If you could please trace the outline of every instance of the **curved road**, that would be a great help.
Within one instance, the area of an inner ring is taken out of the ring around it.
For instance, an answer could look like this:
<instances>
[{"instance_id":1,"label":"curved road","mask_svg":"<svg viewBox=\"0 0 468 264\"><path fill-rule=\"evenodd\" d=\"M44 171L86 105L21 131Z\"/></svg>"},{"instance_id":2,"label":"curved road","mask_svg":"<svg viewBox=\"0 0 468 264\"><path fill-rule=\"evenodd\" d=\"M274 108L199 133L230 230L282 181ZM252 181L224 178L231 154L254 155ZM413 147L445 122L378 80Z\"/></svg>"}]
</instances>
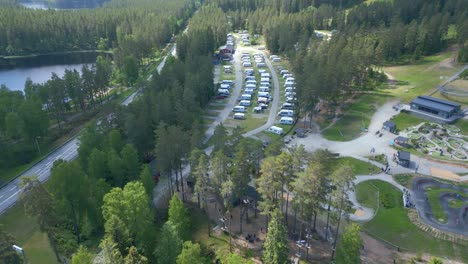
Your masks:
<instances>
[{"instance_id":1,"label":"curved road","mask_svg":"<svg viewBox=\"0 0 468 264\"><path fill-rule=\"evenodd\" d=\"M0 190L0 215L4 213L9 208L15 204L19 197L21 191L18 186L21 179L21 177L33 175L37 175L39 180L43 182L47 181L50 176L50 172L54 162L55 161L60 159L68 161L75 159L78 154L79 140L77 135L52 152L46 157L34 165L26 171L2 188ZM157 68L158 72L160 72L164 66L167 58L171 54L175 55L176 48L174 44L173 46L166 55ZM131 95L122 102L122 105L128 105L136 98L138 91Z\"/></svg>"}]
</instances>

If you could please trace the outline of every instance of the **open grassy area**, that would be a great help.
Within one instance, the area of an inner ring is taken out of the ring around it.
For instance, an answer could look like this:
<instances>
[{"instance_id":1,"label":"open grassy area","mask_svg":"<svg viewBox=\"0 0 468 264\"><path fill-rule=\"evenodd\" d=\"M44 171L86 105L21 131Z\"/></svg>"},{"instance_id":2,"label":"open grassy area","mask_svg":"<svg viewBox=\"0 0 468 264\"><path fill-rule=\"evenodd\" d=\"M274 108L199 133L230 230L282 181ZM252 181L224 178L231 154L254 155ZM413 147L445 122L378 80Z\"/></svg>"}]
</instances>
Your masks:
<instances>
[{"instance_id":1,"label":"open grassy area","mask_svg":"<svg viewBox=\"0 0 468 264\"><path fill-rule=\"evenodd\" d=\"M356 197L358 202L362 205L373 209L376 210L378 206L378 188L368 181L365 181L355 186Z\"/></svg>"},{"instance_id":2,"label":"open grassy area","mask_svg":"<svg viewBox=\"0 0 468 264\"><path fill-rule=\"evenodd\" d=\"M363 225L363 230L371 235L387 241L401 248L415 252L428 253L435 256L444 257L461 260L463 262L468 262L468 252L464 246L452 243L444 240L440 240L422 231L412 224L407 215L402 203L401 192L396 188L390 184L379 180L368 181L380 189L381 204L377 215L373 220ZM389 196L394 198L395 206L390 208L382 206L382 196Z\"/></svg>"},{"instance_id":3,"label":"open grassy area","mask_svg":"<svg viewBox=\"0 0 468 264\"><path fill-rule=\"evenodd\" d=\"M413 177L412 175L408 174L396 174L398 175L394 175L393 177L396 182L405 187L409 188L411 186L409 186Z\"/></svg>"},{"instance_id":4,"label":"open grassy area","mask_svg":"<svg viewBox=\"0 0 468 264\"><path fill-rule=\"evenodd\" d=\"M355 100L349 106L345 107L343 116L331 127L323 132L323 136L329 140L338 141L348 141L357 138L369 125L372 115L377 109L380 106L387 101L391 97L386 93L380 92L378 93L364 94L356 96Z\"/></svg>"},{"instance_id":5,"label":"open grassy area","mask_svg":"<svg viewBox=\"0 0 468 264\"><path fill-rule=\"evenodd\" d=\"M18 203L0 217L0 223L3 227L3 229L14 237L17 244L22 247L25 252L29 264L57 263L52 249L46 234L41 232L37 223L33 220L27 217L24 213L23 207L21 203Z\"/></svg>"},{"instance_id":6,"label":"open grassy area","mask_svg":"<svg viewBox=\"0 0 468 264\"><path fill-rule=\"evenodd\" d=\"M402 112L395 117L391 120L396 124L397 130L402 131L407 128L410 127L418 125L422 123L427 121L421 118L407 113Z\"/></svg>"},{"instance_id":7,"label":"open grassy area","mask_svg":"<svg viewBox=\"0 0 468 264\"><path fill-rule=\"evenodd\" d=\"M378 167L370 163L356 159L352 157L341 157L337 159L336 166L343 165L341 164L348 163L353 169L354 176L355 175L359 175L374 174L379 172L380 170Z\"/></svg>"},{"instance_id":8,"label":"open grassy area","mask_svg":"<svg viewBox=\"0 0 468 264\"><path fill-rule=\"evenodd\" d=\"M453 67L446 67L450 63L441 63L441 62L454 56L454 51L447 52L444 52L436 55L424 57L424 58L414 64L402 66L385 67L384 71L393 76L399 85L394 89L388 90L390 94L401 99L405 102L409 102L415 97L419 95L426 95L433 90L448 77L452 76L461 67L456 65Z\"/></svg>"},{"instance_id":9,"label":"open grassy area","mask_svg":"<svg viewBox=\"0 0 468 264\"><path fill-rule=\"evenodd\" d=\"M456 193L464 197L468 197L468 195L467 195L462 192L450 189L441 189L437 187L433 186L425 189L431 208L432 212L437 220L438 221L442 223L446 223L447 221L447 216L445 212L442 208L439 198L441 193L445 193L448 192L452 193ZM454 204L458 206L458 203ZM459 201L463 203L462 201L458 200Z\"/></svg>"}]
</instances>

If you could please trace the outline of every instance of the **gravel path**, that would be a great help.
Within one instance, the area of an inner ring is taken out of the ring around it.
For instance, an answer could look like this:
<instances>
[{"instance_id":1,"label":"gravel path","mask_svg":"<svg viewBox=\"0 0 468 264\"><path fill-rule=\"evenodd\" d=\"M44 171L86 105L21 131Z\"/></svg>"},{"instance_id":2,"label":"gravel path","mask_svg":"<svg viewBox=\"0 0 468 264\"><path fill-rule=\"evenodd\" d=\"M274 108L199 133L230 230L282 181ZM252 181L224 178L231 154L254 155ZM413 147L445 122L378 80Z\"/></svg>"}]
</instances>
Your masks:
<instances>
[{"instance_id":1,"label":"gravel path","mask_svg":"<svg viewBox=\"0 0 468 264\"><path fill-rule=\"evenodd\" d=\"M350 220L355 221L359 221L364 222L372 220L374 216L374 209L366 207L360 204L357 200L357 198L354 190L349 190L347 193L349 197L350 202L353 204L353 208L358 209L362 211L360 215L352 214L349 215ZM387 182L391 184L403 192L407 188L405 188L394 180L392 176L388 174L380 173L382 174L368 175L360 175L356 176L356 178L353 182L355 186L362 182L373 180L379 180Z\"/></svg>"}]
</instances>

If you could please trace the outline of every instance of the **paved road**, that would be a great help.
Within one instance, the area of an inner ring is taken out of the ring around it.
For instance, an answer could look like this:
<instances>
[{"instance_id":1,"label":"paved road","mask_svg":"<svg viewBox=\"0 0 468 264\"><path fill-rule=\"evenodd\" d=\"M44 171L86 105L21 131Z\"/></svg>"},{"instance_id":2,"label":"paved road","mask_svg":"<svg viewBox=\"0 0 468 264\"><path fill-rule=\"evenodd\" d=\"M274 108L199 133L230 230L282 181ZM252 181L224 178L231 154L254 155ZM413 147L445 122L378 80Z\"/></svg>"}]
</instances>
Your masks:
<instances>
[{"instance_id":1,"label":"paved road","mask_svg":"<svg viewBox=\"0 0 468 264\"><path fill-rule=\"evenodd\" d=\"M351 221L357 221L366 222L372 220L374 216L375 211L371 208L366 207L360 204L357 200L357 198L354 190L348 190L347 193L350 201L355 209L360 209L362 214L360 215L350 214L349 216ZM381 174L369 175L360 175L356 176L356 179L352 182L355 186L360 183L365 181L372 180L379 180L387 182L391 184L396 187L403 192L405 188L395 181L392 176L388 174L380 173Z\"/></svg>"},{"instance_id":2,"label":"paved road","mask_svg":"<svg viewBox=\"0 0 468 264\"><path fill-rule=\"evenodd\" d=\"M0 189L0 215L4 213L9 208L16 203L20 194L20 190L18 187L21 177L33 175L37 175L40 181L43 182L47 181L50 176L50 171L54 162L55 161L61 159L68 161L72 160L77 157L78 153L79 142L78 137L75 137L51 153L45 158L33 166L7 185ZM158 65L157 70L160 72L165 65L166 59L169 54L175 55L176 48L174 44L169 53L164 58L162 62ZM135 92L123 101L121 105L129 105L136 97L138 92Z\"/></svg>"},{"instance_id":3,"label":"paved road","mask_svg":"<svg viewBox=\"0 0 468 264\"><path fill-rule=\"evenodd\" d=\"M444 86L456 79L457 79L460 74L467 69L468 69L468 65L463 66L458 72L453 75L445 80L444 82L437 86L438 87L429 94L430 95L432 95L438 91L443 92L448 92L444 90Z\"/></svg>"},{"instance_id":4,"label":"paved road","mask_svg":"<svg viewBox=\"0 0 468 264\"><path fill-rule=\"evenodd\" d=\"M225 107L207 129L203 143L206 144L213 134L216 127L221 123L225 121L234 107L237 103L237 99L241 93L243 82L243 76L241 64L241 54L245 48L241 47L238 47L234 56L234 63L236 76L235 81L234 88ZM215 83L219 82L219 74L215 74ZM218 64L217 68L218 72L220 67Z\"/></svg>"}]
</instances>

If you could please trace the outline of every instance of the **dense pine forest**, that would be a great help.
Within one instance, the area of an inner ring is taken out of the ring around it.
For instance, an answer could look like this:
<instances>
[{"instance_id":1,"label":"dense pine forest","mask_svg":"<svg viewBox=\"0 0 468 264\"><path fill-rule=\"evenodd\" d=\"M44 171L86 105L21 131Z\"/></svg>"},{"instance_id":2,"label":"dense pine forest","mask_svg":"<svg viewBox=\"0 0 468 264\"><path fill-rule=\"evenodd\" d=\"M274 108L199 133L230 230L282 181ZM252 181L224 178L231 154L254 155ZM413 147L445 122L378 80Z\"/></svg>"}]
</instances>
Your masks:
<instances>
[{"instance_id":1,"label":"dense pine forest","mask_svg":"<svg viewBox=\"0 0 468 264\"><path fill-rule=\"evenodd\" d=\"M9 91L6 87L0 87L0 149L10 149L0 153L0 166L6 167L31 161L34 157L36 139L48 136L49 124L60 125L66 113L91 111L100 105L111 80L127 86L138 86L140 97L128 106L112 105L112 112L97 125L94 121L81 132L77 159L68 162L60 160L54 163L49 184L43 185L34 177L23 179L21 200L27 215L39 223L40 228L47 236L58 262L91 263L97 252L104 263L249 263L236 253L225 255L192 241L193 227L187 206L188 200L182 175L187 167L195 198L189 211L207 215L208 192L222 203L222 210L230 214L235 202L242 199L253 180L260 198L258 208L267 221L261 228L267 232L262 258L265 263L287 263L288 253L286 224L292 225L280 210L295 210L294 220L300 219L314 229L318 213L327 214L332 224L340 223L342 210L349 209L344 202L346 190L354 177L351 166L335 162L336 155L324 149L310 155L301 147L284 148L282 138L265 147L260 140L243 137L239 127L229 132L222 124L216 127L212 140L213 150L210 156L204 152L203 112L216 93L213 70L213 56L217 48L225 43L227 33L245 28L253 35L262 34L268 49L289 59L298 84L297 92L301 114L313 112L317 103L322 100L336 107L350 95L371 91L386 78L380 70L383 65L413 62L454 45L459 47L459 61L468 61L468 13L465 0L404 1L286 0L207 0L202 2L187 0L111 0L94 9L74 11L32 10L18 6L13 0L0 0L0 56L14 56L62 51L109 50L113 52L112 59L99 56L94 67L84 67L81 75L76 71L67 71L63 78L56 76L44 84L26 83L25 93ZM150 78L141 78L143 60L163 48L177 33L177 57L169 57L161 73L153 72ZM165 178L171 195L168 211L154 209L153 203L155 170L148 164L155 160L161 177ZM9 246L15 240L0 229L0 259L6 255L11 263L23 263ZM359 245L353 254L338 249L337 263L345 263L348 256L359 258ZM332 38L326 42L314 30L332 30ZM351 225L347 230L359 239L359 228ZM339 213L323 209L324 203L339 209ZM294 189L294 199L282 199ZM187 33L180 33L186 24Z\"/></svg>"}]
</instances>

